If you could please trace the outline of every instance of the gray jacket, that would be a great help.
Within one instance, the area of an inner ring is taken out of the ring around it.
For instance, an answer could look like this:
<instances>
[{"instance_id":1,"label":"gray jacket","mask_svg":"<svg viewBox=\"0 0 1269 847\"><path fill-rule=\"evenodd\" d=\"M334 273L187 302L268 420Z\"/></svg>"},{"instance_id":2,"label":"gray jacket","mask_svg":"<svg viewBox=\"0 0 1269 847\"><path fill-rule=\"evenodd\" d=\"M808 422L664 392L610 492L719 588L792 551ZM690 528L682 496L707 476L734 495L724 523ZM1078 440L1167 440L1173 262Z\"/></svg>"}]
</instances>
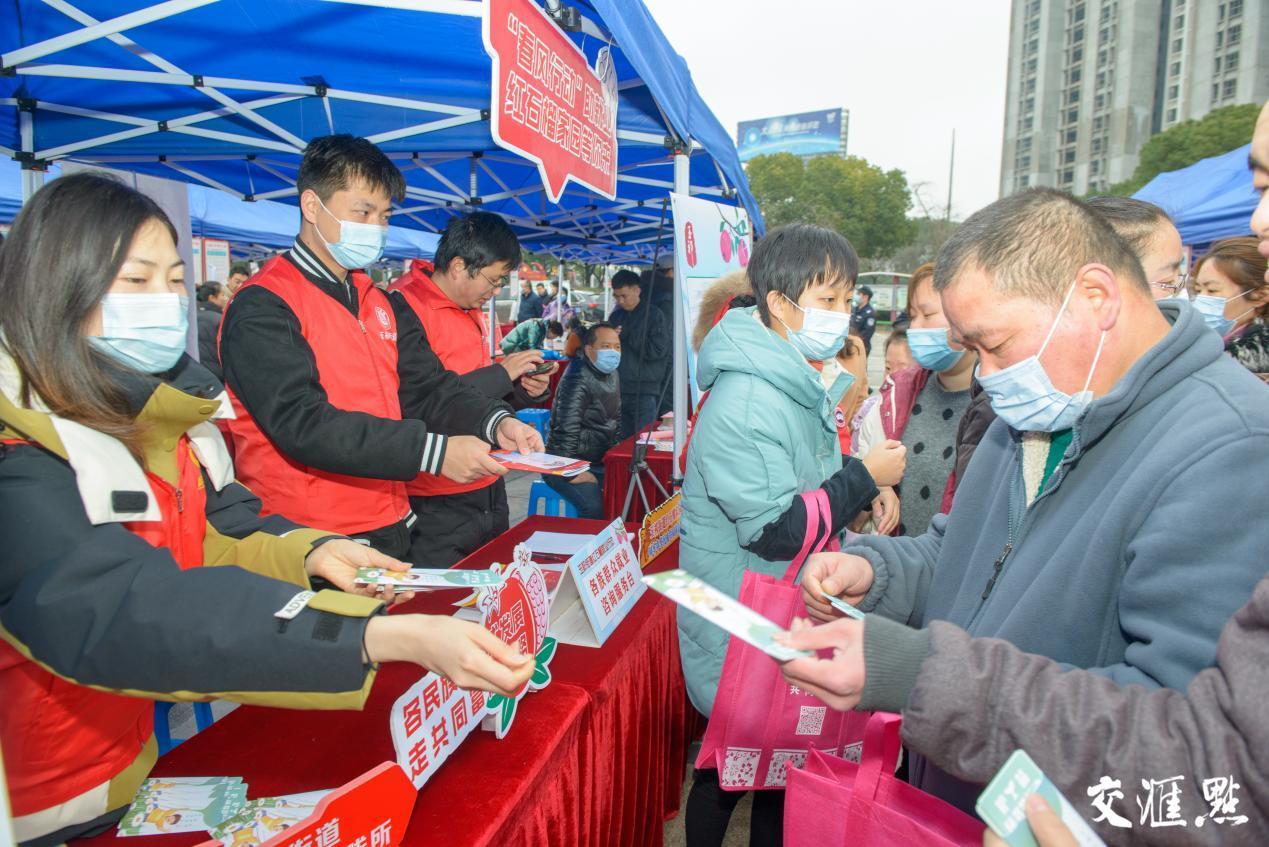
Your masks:
<instances>
[{"instance_id":1,"label":"gray jacket","mask_svg":"<svg viewBox=\"0 0 1269 847\"><path fill-rule=\"evenodd\" d=\"M1107 394L1095 400L1077 422L1069 449L1033 505L1023 505L1020 437L999 419L988 429L960 485L951 516L936 515L927 534L913 538L866 537L845 551L868 557L875 570L874 584L861 608L918 627L943 619L975 635L1003 638L1023 650L1108 677L1116 683L1181 689L1213 661L1220 630L1266 572L1269 525L1263 518L1264 456L1269 455L1269 389L1222 353L1220 342L1193 310L1161 307L1174 326ZM916 755L910 772L915 785L969 811L981 787L956 781ZM897 678L911 678L912 669L890 668Z\"/></svg>"},{"instance_id":2,"label":"gray jacket","mask_svg":"<svg viewBox=\"0 0 1269 847\"><path fill-rule=\"evenodd\" d=\"M1264 578L1252 598L1224 628L1217 650L1217 667L1204 670L1192 680L1185 694L1171 690L1118 685L1093 673L1067 672L1054 661L1023 653L1003 640L969 637L961 629L939 621L929 627L929 651L903 713L903 741L961 778L978 783L986 782L1016 748L1024 748L1072 804L1090 821L1099 815L1086 792L1104 776L1119 781L1124 795L1110 807L1133 824L1129 829L1098 823L1094 826L1108 843L1269 845L1269 609L1269 578ZM1141 781L1165 780L1182 775L1179 811L1187 826L1152 828L1142 823L1135 798L1149 796ZM1233 776L1235 783L1233 816L1247 816L1243 824L1196 821L1213 813L1203 794L1206 781ZM876 637L891 637L896 624L883 620Z\"/></svg>"}]
</instances>

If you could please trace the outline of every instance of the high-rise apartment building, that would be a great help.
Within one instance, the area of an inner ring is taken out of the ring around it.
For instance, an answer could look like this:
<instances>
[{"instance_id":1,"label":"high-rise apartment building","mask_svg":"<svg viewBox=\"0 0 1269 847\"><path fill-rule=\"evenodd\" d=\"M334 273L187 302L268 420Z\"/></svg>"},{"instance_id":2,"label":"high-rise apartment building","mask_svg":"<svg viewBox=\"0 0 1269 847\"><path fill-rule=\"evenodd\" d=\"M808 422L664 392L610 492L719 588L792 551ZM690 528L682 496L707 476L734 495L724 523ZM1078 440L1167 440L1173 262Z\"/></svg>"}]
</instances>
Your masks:
<instances>
[{"instance_id":1,"label":"high-rise apartment building","mask_svg":"<svg viewBox=\"0 0 1269 847\"><path fill-rule=\"evenodd\" d=\"M1053 186L1079 194L1099 190L1132 176L1142 145L1156 132L1223 106L1269 100L1269 0L1013 0L1000 193L1004 196L1029 186Z\"/></svg>"}]
</instances>

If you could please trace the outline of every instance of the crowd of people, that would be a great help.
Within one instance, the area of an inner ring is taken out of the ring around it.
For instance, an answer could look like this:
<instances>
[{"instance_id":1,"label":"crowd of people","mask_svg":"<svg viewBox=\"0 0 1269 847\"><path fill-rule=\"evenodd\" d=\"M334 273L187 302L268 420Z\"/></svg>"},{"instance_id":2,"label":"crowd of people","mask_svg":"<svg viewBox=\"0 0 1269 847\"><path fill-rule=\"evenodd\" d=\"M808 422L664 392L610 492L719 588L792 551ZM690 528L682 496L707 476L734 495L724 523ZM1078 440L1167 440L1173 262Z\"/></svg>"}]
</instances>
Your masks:
<instances>
[{"instance_id":1,"label":"crowd of people","mask_svg":"<svg viewBox=\"0 0 1269 847\"><path fill-rule=\"evenodd\" d=\"M746 270L720 279L704 298L693 342L702 392L684 468L680 565L735 597L746 572L781 576L808 541L807 491L828 503L817 537L841 539L841 550L812 555L800 575L807 615L784 639L820 655L783 664L784 678L836 708L901 711L912 784L965 810L1014 748L1025 748L1067 797L1084 799L1103 772L1132 785L1181 772L1190 787L1226 775L1240 786L1244 824L1219 830L1220 843L1257 843L1269 836L1269 744L1261 698L1269 688L1269 531L1257 497L1269 435L1269 200L1262 199L1248 236L1212 244L1187 276L1180 236L1164 211L1140 201L1029 189L975 212L909 281L907 326L885 338L883 385L867 383L875 315L854 248L839 233L804 223L776 229L758 241ZM508 529L505 468L490 451L548 452L589 461L587 472L545 482L584 517L602 516L603 455L664 412L672 357L671 263L611 278L616 307L606 320L583 324L561 289L522 282L516 329L503 338L485 310L521 265L521 245L504 219L482 211L452 217L429 264L416 263L385 292L363 270L382 256L392 207L406 192L401 170L368 140L338 134L310 141L297 174L299 231L289 251L197 289L197 359L186 352L190 311L176 228L154 200L106 176L83 172L53 180L23 207L0 251L0 509L7 526L0 565L0 734L16 830L22 843L41 847L113 827L156 759L151 700L223 699L299 708L360 708L382 661L412 662L467 686L508 695L530 678L534 661L476 624L447 616L382 613L411 595L356 585L357 568L448 567ZM682 669L693 706L711 715L729 639L724 631L682 610L678 625ZM739 797L704 767L694 771L685 824L692 847L720 844ZM750 844L780 844L783 792L755 796ZM1269 188L1269 106L1258 121L1251 162L1257 189ZM547 439L514 412L551 403ZM564 346L567 360L554 391L545 347ZM1159 828L1144 837L1168 844L1199 832ZM864 618L842 617L825 595L858 606ZM1136 837L1112 819L1109 841ZM1034 809L1037 833L1053 824Z\"/></svg>"},{"instance_id":2,"label":"crowd of people","mask_svg":"<svg viewBox=\"0 0 1269 847\"><path fill-rule=\"evenodd\" d=\"M1269 370L1264 356L1269 280L1269 104L1257 124L1250 165L1261 201L1249 225L1255 234L1212 244L1186 275L1181 239L1166 212L1126 197L1079 200L1051 189L1033 189L1002 199L970 216L910 282L908 327L886 342L886 384L853 417L852 452L893 444L900 463L893 478L856 465L823 462L827 441L813 404L835 402L820 363L849 338L848 305L856 276L850 245L834 233L801 225L770 232L755 247L747 278L757 306L725 312L701 344L700 378L713 388L697 419L685 481L681 565L735 595L744 569L780 575L801 547L802 492L822 488L833 504L834 535L860 510L881 508L886 486L898 488L898 530L841 534L842 550L811 555L800 579L809 621L797 621L785 644L818 654L782 664L785 681L836 708L901 712L909 782L970 814L983 787L1016 748L1025 750L1110 843L1260 844L1269 836L1269 736L1262 729L1269 663L1266 561L1269 533L1256 492L1269 439ZM694 615L680 611L680 648L691 701L707 716L712 711L726 639ZM697 770L687 809L688 844L719 844L737 795L719 790L716 771ZM750 844L778 844L783 804L768 790L755 795ZM1042 847L1077 843L1043 802L1026 810ZM837 612L827 594L865 611L862 621ZM779 410L755 426L751 406ZM755 449L750 462L735 461L740 444ZM752 369L747 352L759 351L765 367Z\"/></svg>"}]
</instances>

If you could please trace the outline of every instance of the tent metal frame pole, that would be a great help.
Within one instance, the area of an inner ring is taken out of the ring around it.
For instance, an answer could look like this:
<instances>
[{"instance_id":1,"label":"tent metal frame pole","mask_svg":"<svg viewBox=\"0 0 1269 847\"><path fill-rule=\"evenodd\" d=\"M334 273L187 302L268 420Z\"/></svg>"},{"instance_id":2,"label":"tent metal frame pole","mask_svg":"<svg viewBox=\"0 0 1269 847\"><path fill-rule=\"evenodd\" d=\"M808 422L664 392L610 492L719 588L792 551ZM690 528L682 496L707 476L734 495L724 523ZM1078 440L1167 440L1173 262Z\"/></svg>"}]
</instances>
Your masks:
<instances>
[{"instance_id":1,"label":"tent metal frame pole","mask_svg":"<svg viewBox=\"0 0 1269 847\"><path fill-rule=\"evenodd\" d=\"M164 160L163 165L193 180L224 192L240 200L245 199L245 195L236 190L181 164Z\"/></svg>"},{"instance_id":2,"label":"tent metal frame pole","mask_svg":"<svg viewBox=\"0 0 1269 847\"><path fill-rule=\"evenodd\" d=\"M44 172L25 165L21 172L23 206L27 203L30 199L44 184ZM34 148L34 117L31 111L24 109L19 112L19 133L23 153L32 153Z\"/></svg>"},{"instance_id":3,"label":"tent metal frame pole","mask_svg":"<svg viewBox=\"0 0 1269 847\"><path fill-rule=\"evenodd\" d=\"M469 0L326 0L326 2L339 3L409 11L421 11L436 14L446 14L464 17L482 17L482 4L469 2Z\"/></svg>"},{"instance_id":4,"label":"tent metal frame pole","mask_svg":"<svg viewBox=\"0 0 1269 847\"><path fill-rule=\"evenodd\" d=\"M0 55L0 65L11 67L34 60L126 30L152 23L194 9L214 3L219 0L169 0L90 26L86 27Z\"/></svg>"},{"instance_id":5,"label":"tent metal frame pole","mask_svg":"<svg viewBox=\"0 0 1269 847\"><path fill-rule=\"evenodd\" d=\"M204 95L239 114L284 141L300 148L304 146L303 140L229 96L214 87L205 84L198 88ZM105 37L114 44L163 71L174 73L185 73L180 67L119 33L112 33ZM99 25L100 21L65 0L43 0L46 4L86 26Z\"/></svg>"},{"instance_id":6,"label":"tent metal frame pole","mask_svg":"<svg viewBox=\"0 0 1269 847\"><path fill-rule=\"evenodd\" d=\"M241 143L251 146L288 153L300 152L293 146L276 141L205 129L193 125L228 115L233 111L225 107L182 117L163 122L115 113L77 107L64 106L40 101L36 109L131 125L132 129L70 143L40 151L36 157L43 159L63 158L80 150L134 137L167 131ZM278 102L278 98L265 98L271 101ZM287 96L286 101L295 99Z\"/></svg>"},{"instance_id":7,"label":"tent metal frame pole","mask_svg":"<svg viewBox=\"0 0 1269 847\"><path fill-rule=\"evenodd\" d=\"M678 159L681 154L676 154L675 170L675 178L674 182L643 177L619 174L617 180L622 182L672 190L676 190L680 178L678 174ZM699 186L694 189L696 194L723 197L725 193L720 189L708 188ZM681 183L685 187L690 187L686 175ZM686 163L689 159L685 154L681 156Z\"/></svg>"},{"instance_id":8,"label":"tent metal frame pole","mask_svg":"<svg viewBox=\"0 0 1269 847\"><path fill-rule=\"evenodd\" d=\"M563 302L564 278L564 261L565 261L562 254L559 261L557 276L556 315L556 319L562 323L563 309L562 300Z\"/></svg>"},{"instance_id":9,"label":"tent metal frame pole","mask_svg":"<svg viewBox=\"0 0 1269 847\"><path fill-rule=\"evenodd\" d=\"M404 138L426 134L458 126L479 122L483 119L480 110L471 110L469 113L417 124L395 130L385 131L365 138L375 144L379 144Z\"/></svg>"},{"instance_id":10,"label":"tent metal frame pole","mask_svg":"<svg viewBox=\"0 0 1269 847\"><path fill-rule=\"evenodd\" d=\"M496 332L498 324L497 311L497 290L490 298L488 304L487 328L488 344L488 350L491 361L496 358L497 352Z\"/></svg>"},{"instance_id":11,"label":"tent metal frame pole","mask_svg":"<svg viewBox=\"0 0 1269 847\"><path fill-rule=\"evenodd\" d=\"M673 328L673 450L672 477L677 487L681 482L678 460L686 442L686 425L689 412L688 387L687 339L685 325L686 315L682 285L682 269L677 268L674 275ZM690 195L690 157L682 148L674 150L674 193Z\"/></svg>"}]
</instances>

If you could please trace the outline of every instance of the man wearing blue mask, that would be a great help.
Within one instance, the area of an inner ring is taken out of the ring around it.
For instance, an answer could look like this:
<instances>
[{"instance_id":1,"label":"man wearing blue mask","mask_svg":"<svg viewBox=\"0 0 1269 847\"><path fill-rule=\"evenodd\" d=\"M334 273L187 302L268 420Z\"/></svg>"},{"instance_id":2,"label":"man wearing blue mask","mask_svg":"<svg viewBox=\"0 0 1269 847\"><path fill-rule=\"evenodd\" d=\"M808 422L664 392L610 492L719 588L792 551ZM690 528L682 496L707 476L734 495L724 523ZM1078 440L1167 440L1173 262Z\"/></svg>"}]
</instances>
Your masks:
<instances>
[{"instance_id":1,"label":"man wearing blue mask","mask_svg":"<svg viewBox=\"0 0 1269 847\"><path fill-rule=\"evenodd\" d=\"M971 216L941 249L934 277L953 340L979 356L978 378L998 417L984 435L962 481L950 515L938 515L920 538L860 538L841 553L813 557L802 578L808 610L823 621L837 616L819 592L828 592L871 612L862 647L871 687L908 686L920 669L928 632L895 626L890 621L921 627L940 619L1123 684L1183 689L1197 672L1213 664L1219 630L1264 574L1269 532L1258 497L1229 498L1225 492L1261 490L1264 471L1255 459L1269 450L1269 394L1258 380L1227 357L1197 311L1154 302L1139 261L1093 209L1061 192L1039 188L1003 199ZM920 756L913 756L913 784L968 810L982 788L955 780Z\"/></svg>"},{"instance_id":2,"label":"man wearing blue mask","mask_svg":"<svg viewBox=\"0 0 1269 847\"><path fill-rule=\"evenodd\" d=\"M577 509L580 517L598 519L603 517L603 456L617 443L621 411L620 378L617 373L622 357L621 336L611 324L602 321L587 328L582 337L583 346L570 362L557 387L552 410L547 453L591 461L590 470L571 478L549 475L543 477L544 482Z\"/></svg>"},{"instance_id":3,"label":"man wearing blue mask","mask_svg":"<svg viewBox=\"0 0 1269 847\"><path fill-rule=\"evenodd\" d=\"M537 432L515 419L506 403L492 399L446 370L428 345L421 325L411 313L396 314L386 295L375 287L364 270L383 256L392 202L405 194L404 178L392 161L370 142L346 134L315 138L306 149L296 178L302 227L292 249L270 261L238 291L224 314L220 343L223 371L237 418L230 423L239 478L261 499L266 513L279 513L300 523L354 537L394 557L426 564L412 548L411 532L414 522L405 485L423 471L463 483L506 471L488 455L492 446L529 451L543 447Z\"/></svg>"}]
</instances>

